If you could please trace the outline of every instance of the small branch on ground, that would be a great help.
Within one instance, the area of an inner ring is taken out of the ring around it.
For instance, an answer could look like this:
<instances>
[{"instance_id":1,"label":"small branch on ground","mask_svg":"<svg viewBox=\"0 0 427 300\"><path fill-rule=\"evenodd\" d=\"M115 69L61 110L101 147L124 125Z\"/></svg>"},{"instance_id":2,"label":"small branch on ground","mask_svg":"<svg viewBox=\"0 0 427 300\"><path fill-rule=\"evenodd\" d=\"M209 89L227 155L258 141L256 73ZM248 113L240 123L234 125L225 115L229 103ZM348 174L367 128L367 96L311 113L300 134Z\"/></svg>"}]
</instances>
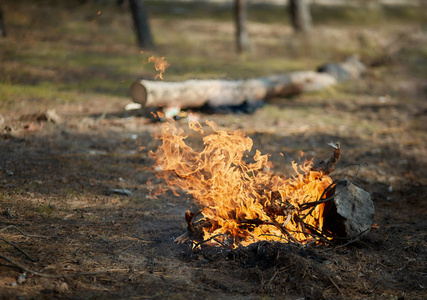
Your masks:
<instances>
[{"instance_id":1,"label":"small branch on ground","mask_svg":"<svg viewBox=\"0 0 427 300\"><path fill-rule=\"evenodd\" d=\"M16 245L9 241L5 239L0 237L0 240L12 246L27 257L27 258L33 262L36 262L37 260L33 258L23 250Z\"/></svg>"},{"instance_id":2,"label":"small branch on ground","mask_svg":"<svg viewBox=\"0 0 427 300\"><path fill-rule=\"evenodd\" d=\"M9 225L5 227L1 229L0 228L0 233L1 233L9 229L14 229L21 233L23 235L29 237L43 238L47 239L47 237L46 236L34 235L29 234L23 231L16 226L14 225Z\"/></svg>"}]
</instances>

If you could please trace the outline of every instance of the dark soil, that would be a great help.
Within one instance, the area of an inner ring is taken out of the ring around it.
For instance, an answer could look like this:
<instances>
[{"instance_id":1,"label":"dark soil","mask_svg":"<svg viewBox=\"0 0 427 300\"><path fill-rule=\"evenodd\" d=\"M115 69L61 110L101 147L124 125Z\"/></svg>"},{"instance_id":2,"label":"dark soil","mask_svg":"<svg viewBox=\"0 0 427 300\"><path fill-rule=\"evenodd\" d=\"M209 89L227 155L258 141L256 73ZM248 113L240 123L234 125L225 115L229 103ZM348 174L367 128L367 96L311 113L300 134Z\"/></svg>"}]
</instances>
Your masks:
<instances>
[{"instance_id":1,"label":"dark soil","mask_svg":"<svg viewBox=\"0 0 427 300\"><path fill-rule=\"evenodd\" d=\"M84 113L72 111L73 106L67 106L67 115L60 124L12 117L6 122L13 131L4 134L1 146L1 254L11 260L1 267L0 292L3 298L18 297L25 299L59 297L73 298L112 297L127 298L200 298L256 298L266 296L295 299L302 296L308 299L331 298L393 298L420 299L425 295L426 217L425 156L406 152L426 151L417 145L399 146L409 133L403 133L390 142L364 145L366 141L350 136L341 136L343 159L337 167L336 179L354 174L355 169L343 168L347 163L368 162L358 176L358 183L371 193L376 209L373 229L364 239L347 245L336 246L298 247L292 245L261 243L235 250L211 248L192 251L189 244L174 244L173 239L185 232L184 211L195 208L195 204L183 192L181 198L169 193L153 198L149 190L161 183L149 169L153 162L148 157L148 150L155 150L159 142L151 137L157 125L144 117L132 116L125 118L113 117L114 109L103 119L93 109L95 102ZM338 137L327 131L311 130L290 134L279 127L268 129L262 111L270 107L264 107L253 115L199 115L204 119L213 119L225 129L236 127L235 118L241 119L237 126L245 122L260 124L255 131L248 129L256 148L270 152L278 170L289 170L286 160L298 157L298 149L313 151L320 157L328 155L327 141ZM133 193L130 197L109 192L112 188L127 188ZM355 113L373 115L373 107L360 107ZM376 121L389 118L389 108L377 114ZM354 114L353 110L337 109L338 114ZM20 274L25 274L25 280L14 286ZM175 125L185 128L187 124L184 118ZM402 104L399 115L409 113ZM198 136L190 136L189 140L197 144ZM293 106L295 101L282 100ZM24 250L34 261L25 257ZM277 154L285 152L285 159ZM56 277L44 277L53 273ZM61 106L57 110L61 116Z\"/></svg>"}]
</instances>

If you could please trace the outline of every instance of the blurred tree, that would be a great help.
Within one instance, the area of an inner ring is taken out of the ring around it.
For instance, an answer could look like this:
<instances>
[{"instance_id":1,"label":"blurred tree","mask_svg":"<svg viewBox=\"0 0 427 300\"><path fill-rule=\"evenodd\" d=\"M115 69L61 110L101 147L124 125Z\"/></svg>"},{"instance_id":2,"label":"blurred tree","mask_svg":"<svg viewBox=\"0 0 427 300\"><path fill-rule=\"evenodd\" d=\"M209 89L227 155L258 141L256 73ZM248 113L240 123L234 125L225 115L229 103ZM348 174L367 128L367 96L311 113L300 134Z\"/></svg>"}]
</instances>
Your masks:
<instances>
[{"instance_id":1,"label":"blurred tree","mask_svg":"<svg viewBox=\"0 0 427 300\"><path fill-rule=\"evenodd\" d=\"M149 24L145 7L143 0L129 0L129 4L137 37L138 45L141 49L153 49L154 45Z\"/></svg>"},{"instance_id":2,"label":"blurred tree","mask_svg":"<svg viewBox=\"0 0 427 300\"><path fill-rule=\"evenodd\" d=\"M0 8L0 36L5 37L6 37L6 32L3 21L3 13L1 7Z\"/></svg>"},{"instance_id":3,"label":"blurred tree","mask_svg":"<svg viewBox=\"0 0 427 300\"><path fill-rule=\"evenodd\" d=\"M292 26L296 32L307 33L311 30L312 26L312 20L309 7L309 4L307 0L289 0L289 10L291 17Z\"/></svg>"},{"instance_id":4,"label":"blurred tree","mask_svg":"<svg viewBox=\"0 0 427 300\"><path fill-rule=\"evenodd\" d=\"M249 49L249 36L246 27L247 9L246 0L235 0L234 11L235 22L236 30L236 41L237 51L240 53L247 52Z\"/></svg>"},{"instance_id":5,"label":"blurred tree","mask_svg":"<svg viewBox=\"0 0 427 300\"><path fill-rule=\"evenodd\" d=\"M129 0L129 5L136 33L137 40L138 46L142 49L150 50L155 48L153 41L149 24L145 7L143 0ZM124 4L124 0L117 0L116 2L117 6L121 6ZM77 0L79 3L84 4L90 1L88 0Z\"/></svg>"}]
</instances>

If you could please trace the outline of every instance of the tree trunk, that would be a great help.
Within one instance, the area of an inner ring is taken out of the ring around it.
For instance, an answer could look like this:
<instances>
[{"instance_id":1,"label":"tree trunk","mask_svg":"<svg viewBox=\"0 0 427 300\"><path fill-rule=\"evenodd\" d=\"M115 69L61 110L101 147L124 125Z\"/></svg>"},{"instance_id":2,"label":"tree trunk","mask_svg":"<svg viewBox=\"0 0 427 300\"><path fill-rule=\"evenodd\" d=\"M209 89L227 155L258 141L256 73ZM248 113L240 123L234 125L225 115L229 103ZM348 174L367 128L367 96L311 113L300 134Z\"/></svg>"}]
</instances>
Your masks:
<instances>
[{"instance_id":1,"label":"tree trunk","mask_svg":"<svg viewBox=\"0 0 427 300\"><path fill-rule=\"evenodd\" d=\"M209 107L238 106L245 103L252 104L266 100L273 97L288 96L306 92L318 91L335 84L346 79L357 78L364 72L364 66L357 60L352 58L340 64L329 64L324 67L319 68L320 72L308 71L300 71L271 76L252 79L240 80L189 80L181 82L170 82L147 80L141 80L134 82L131 88L131 95L135 103L139 103L144 107L176 106L183 108L207 106ZM344 71L348 76L342 77ZM341 72L335 72L338 67Z\"/></svg>"},{"instance_id":2,"label":"tree trunk","mask_svg":"<svg viewBox=\"0 0 427 300\"><path fill-rule=\"evenodd\" d=\"M0 9L0 36L5 37L6 37L6 31L4 26L3 17L3 12L1 8Z\"/></svg>"},{"instance_id":3,"label":"tree trunk","mask_svg":"<svg viewBox=\"0 0 427 300\"><path fill-rule=\"evenodd\" d=\"M152 38L149 24L146 11L143 0L129 0L129 4L136 32L137 37L138 45L141 49L154 49L154 44Z\"/></svg>"},{"instance_id":4,"label":"tree trunk","mask_svg":"<svg viewBox=\"0 0 427 300\"><path fill-rule=\"evenodd\" d=\"M312 26L312 21L309 7L309 3L305 0L289 0L289 8L291 19L292 25L295 31L302 33L307 33L311 30Z\"/></svg>"},{"instance_id":5,"label":"tree trunk","mask_svg":"<svg viewBox=\"0 0 427 300\"><path fill-rule=\"evenodd\" d=\"M234 12L236 31L236 44L238 53L241 53L249 51L249 37L248 33L246 29L246 21L247 9L246 0L235 0Z\"/></svg>"}]
</instances>

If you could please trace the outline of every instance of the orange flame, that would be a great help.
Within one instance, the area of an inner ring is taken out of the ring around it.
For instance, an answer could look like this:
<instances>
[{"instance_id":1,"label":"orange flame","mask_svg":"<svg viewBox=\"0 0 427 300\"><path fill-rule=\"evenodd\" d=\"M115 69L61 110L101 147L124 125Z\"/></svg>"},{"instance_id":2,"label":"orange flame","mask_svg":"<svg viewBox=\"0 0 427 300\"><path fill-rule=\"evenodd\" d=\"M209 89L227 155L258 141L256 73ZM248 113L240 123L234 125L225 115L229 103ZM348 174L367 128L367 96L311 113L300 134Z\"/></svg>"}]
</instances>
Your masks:
<instances>
[{"instance_id":1,"label":"orange flame","mask_svg":"<svg viewBox=\"0 0 427 300\"><path fill-rule=\"evenodd\" d=\"M160 57L162 58L151 56L148 60L148 62L154 62L154 64L156 71L160 71L160 73L156 75L155 79L159 78L163 80L162 74L165 72L166 68L170 66L170 65L165 59L165 57Z\"/></svg>"},{"instance_id":2,"label":"orange flame","mask_svg":"<svg viewBox=\"0 0 427 300\"><path fill-rule=\"evenodd\" d=\"M202 215L213 225L203 229L204 239L210 239L211 244L225 244L231 247L236 247L240 244L245 246L261 240L298 242L303 244L313 240L307 228L297 221L304 217L304 223L317 230L322 230L324 204L317 205L310 213L299 208L302 204L319 200L323 192L332 182L331 178L318 171L311 171L312 161L306 161L301 166L293 162L292 166L296 174L290 178L271 172L272 165L268 160L268 155L263 155L257 149L252 162L247 163L243 159L245 152L250 151L254 142L241 131L229 132L217 130L214 123L206 122L215 132L203 137L204 149L198 153L185 143L186 138L182 129L178 130L171 122L163 124L160 139L162 143L156 152L150 152L150 156L156 159L156 169L160 170L157 176L165 179L172 191L177 195L177 188L183 189L203 206ZM189 127L202 135L205 133L199 122L190 122Z\"/></svg>"},{"instance_id":3,"label":"orange flame","mask_svg":"<svg viewBox=\"0 0 427 300\"><path fill-rule=\"evenodd\" d=\"M165 71L170 65L165 59L165 57L156 57L149 52L147 51L140 51L141 54L147 54L151 55L148 59L147 63L154 63L154 68L155 66L156 71L159 71L159 75L158 73L155 77L155 79L157 79L159 78L163 80L163 74Z\"/></svg>"}]
</instances>

